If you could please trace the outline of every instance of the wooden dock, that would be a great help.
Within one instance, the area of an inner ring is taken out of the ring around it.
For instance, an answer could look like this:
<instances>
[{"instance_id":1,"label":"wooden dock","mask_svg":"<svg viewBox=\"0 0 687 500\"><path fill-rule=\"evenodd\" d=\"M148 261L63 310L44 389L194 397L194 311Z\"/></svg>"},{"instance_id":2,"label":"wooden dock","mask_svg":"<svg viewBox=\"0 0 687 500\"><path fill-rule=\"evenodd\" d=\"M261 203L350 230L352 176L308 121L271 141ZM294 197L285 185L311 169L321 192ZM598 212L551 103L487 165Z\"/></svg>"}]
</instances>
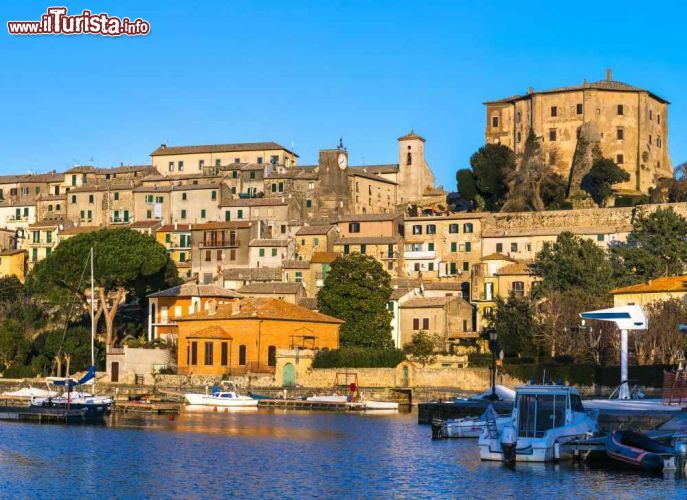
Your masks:
<instances>
[{"instance_id":1,"label":"wooden dock","mask_svg":"<svg viewBox=\"0 0 687 500\"><path fill-rule=\"evenodd\" d=\"M312 401L293 399L263 399L259 401L258 406L262 408L266 407L299 410L307 410L311 411L315 410L328 411L363 411L365 406L364 403L350 402L336 402Z\"/></svg>"},{"instance_id":2,"label":"wooden dock","mask_svg":"<svg viewBox=\"0 0 687 500\"><path fill-rule=\"evenodd\" d=\"M136 413L159 414L157 415L166 414L179 415L182 404L170 402L152 402L130 401L117 401L114 406L115 411L126 413Z\"/></svg>"},{"instance_id":3,"label":"wooden dock","mask_svg":"<svg viewBox=\"0 0 687 500\"><path fill-rule=\"evenodd\" d=\"M0 406L0 420L46 423L78 423L93 422L94 420L87 417L87 409L70 409L70 410L55 408L49 408L26 406Z\"/></svg>"}]
</instances>

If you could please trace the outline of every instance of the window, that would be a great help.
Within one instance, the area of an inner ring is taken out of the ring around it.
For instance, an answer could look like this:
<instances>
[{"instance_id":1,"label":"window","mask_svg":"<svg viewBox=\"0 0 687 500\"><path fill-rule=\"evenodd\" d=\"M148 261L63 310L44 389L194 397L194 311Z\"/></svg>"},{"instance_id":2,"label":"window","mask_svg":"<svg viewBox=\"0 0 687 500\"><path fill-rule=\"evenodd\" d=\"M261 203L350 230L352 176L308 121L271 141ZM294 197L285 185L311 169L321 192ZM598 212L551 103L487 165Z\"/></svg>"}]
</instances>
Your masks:
<instances>
[{"instance_id":1,"label":"window","mask_svg":"<svg viewBox=\"0 0 687 500\"><path fill-rule=\"evenodd\" d=\"M40 243L40 231L33 231L33 243Z\"/></svg>"},{"instance_id":2,"label":"window","mask_svg":"<svg viewBox=\"0 0 687 500\"><path fill-rule=\"evenodd\" d=\"M422 326L423 330L428 330L430 327L429 318L423 318L422 321Z\"/></svg>"},{"instance_id":3,"label":"window","mask_svg":"<svg viewBox=\"0 0 687 500\"><path fill-rule=\"evenodd\" d=\"M513 252L518 252L518 244L516 243L511 243L510 247L510 251Z\"/></svg>"},{"instance_id":4,"label":"window","mask_svg":"<svg viewBox=\"0 0 687 500\"><path fill-rule=\"evenodd\" d=\"M312 201L311 199L307 199L306 202L306 208L311 208L312 206Z\"/></svg>"},{"instance_id":5,"label":"window","mask_svg":"<svg viewBox=\"0 0 687 500\"><path fill-rule=\"evenodd\" d=\"M598 234L596 237L597 242L604 242L605 238L605 235L603 234Z\"/></svg>"},{"instance_id":6,"label":"window","mask_svg":"<svg viewBox=\"0 0 687 500\"><path fill-rule=\"evenodd\" d=\"M77 199L76 195L72 195L71 198L71 202L72 204L76 204L77 200Z\"/></svg>"},{"instance_id":7,"label":"window","mask_svg":"<svg viewBox=\"0 0 687 500\"><path fill-rule=\"evenodd\" d=\"M181 212L181 219L184 220L187 218L187 211L184 209L182 209Z\"/></svg>"},{"instance_id":8,"label":"window","mask_svg":"<svg viewBox=\"0 0 687 500\"><path fill-rule=\"evenodd\" d=\"M72 175L71 180L71 184L72 186L76 186L77 184L77 177L76 175Z\"/></svg>"},{"instance_id":9,"label":"window","mask_svg":"<svg viewBox=\"0 0 687 500\"><path fill-rule=\"evenodd\" d=\"M465 271L469 271L469 262L463 262L462 270Z\"/></svg>"},{"instance_id":10,"label":"window","mask_svg":"<svg viewBox=\"0 0 687 500\"><path fill-rule=\"evenodd\" d=\"M413 318L413 330L420 330L420 318Z\"/></svg>"},{"instance_id":11,"label":"window","mask_svg":"<svg viewBox=\"0 0 687 500\"><path fill-rule=\"evenodd\" d=\"M649 112L649 120L653 120L653 110L650 109Z\"/></svg>"},{"instance_id":12,"label":"window","mask_svg":"<svg viewBox=\"0 0 687 500\"><path fill-rule=\"evenodd\" d=\"M239 358L238 363L241 367L246 365L246 345L240 345L239 348Z\"/></svg>"},{"instance_id":13,"label":"window","mask_svg":"<svg viewBox=\"0 0 687 500\"><path fill-rule=\"evenodd\" d=\"M660 136L658 136L656 140L656 144L658 148L661 148L662 146L662 140Z\"/></svg>"},{"instance_id":14,"label":"window","mask_svg":"<svg viewBox=\"0 0 687 500\"><path fill-rule=\"evenodd\" d=\"M516 116L516 123L520 123L521 121L522 113L519 111L517 111Z\"/></svg>"},{"instance_id":15,"label":"window","mask_svg":"<svg viewBox=\"0 0 687 500\"><path fill-rule=\"evenodd\" d=\"M264 257L265 255L265 250L264 248L260 248L259 251L259 257Z\"/></svg>"},{"instance_id":16,"label":"window","mask_svg":"<svg viewBox=\"0 0 687 500\"><path fill-rule=\"evenodd\" d=\"M205 255L205 260L206 262L210 262L211 260L211 252L210 250L206 250Z\"/></svg>"},{"instance_id":17,"label":"window","mask_svg":"<svg viewBox=\"0 0 687 500\"><path fill-rule=\"evenodd\" d=\"M179 255L179 262L186 262L186 253L184 252L180 252Z\"/></svg>"},{"instance_id":18,"label":"window","mask_svg":"<svg viewBox=\"0 0 687 500\"><path fill-rule=\"evenodd\" d=\"M257 157L257 164L263 164L263 157L259 156L261 157Z\"/></svg>"},{"instance_id":19,"label":"window","mask_svg":"<svg viewBox=\"0 0 687 500\"><path fill-rule=\"evenodd\" d=\"M622 104L618 104L620 105L617 105L617 115L621 116L624 115L624 107Z\"/></svg>"},{"instance_id":20,"label":"window","mask_svg":"<svg viewBox=\"0 0 687 500\"><path fill-rule=\"evenodd\" d=\"M190 364L195 366L196 364L197 366L197 343L198 342L195 341L191 342L191 347Z\"/></svg>"},{"instance_id":21,"label":"window","mask_svg":"<svg viewBox=\"0 0 687 500\"><path fill-rule=\"evenodd\" d=\"M554 142L556 141L557 137L557 133L556 129L550 129L549 132L549 141Z\"/></svg>"},{"instance_id":22,"label":"window","mask_svg":"<svg viewBox=\"0 0 687 500\"><path fill-rule=\"evenodd\" d=\"M243 210L241 209L240 208L237 212L237 218L239 219L243 219Z\"/></svg>"},{"instance_id":23,"label":"window","mask_svg":"<svg viewBox=\"0 0 687 500\"><path fill-rule=\"evenodd\" d=\"M276 366L276 346L271 345L273 346L268 346L268 366L272 367Z\"/></svg>"},{"instance_id":24,"label":"window","mask_svg":"<svg viewBox=\"0 0 687 500\"><path fill-rule=\"evenodd\" d=\"M271 252L272 257L276 257L277 255L277 248L273 248L272 247Z\"/></svg>"},{"instance_id":25,"label":"window","mask_svg":"<svg viewBox=\"0 0 687 500\"><path fill-rule=\"evenodd\" d=\"M433 242L429 242L428 245L428 251L434 251L435 247L434 249L434 244Z\"/></svg>"},{"instance_id":26,"label":"window","mask_svg":"<svg viewBox=\"0 0 687 500\"><path fill-rule=\"evenodd\" d=\"M270 158L270 163L273 165L277 165L279 161L279 156L277 155L271 155Z\"/></svg>"},{"instance_id":27,"label":"window","mask_svg":"<svg viewBox=\"0 0 687 500\"><path fill-rule=\"evenodd\" d=\"M520 296L524 295L524 282L520 281L516 281L512 283L512 290L516 295L520 295Z\"/></svg>"},{"instance_id":28,"label":"window","mask_svg":"<svg viewBox=\"0 0 687 500\"><path fill-rule=\"evenodd\" d=\"M318 247L319 245L319 238L315 237L314 239L313 237L313 245L314 247Z\"/></svg>"},{"instance_id":29,"label":"window","mask_svg":"<svg viewBox=\"0 0 687 500\"><path fill-rule=\"evenodd\" d=\"M32 251L32 261L36 262L38 259L38 250L37 248L33 248Z\"/></svg>"},{"instance_id":30,"label":"window","mask_svg":"<svg viewBox=\"0 0 687 500\"><path fill-rule=\"evenodd\" d=\"M557 117L557 106L551 106L550 110L551 116L552 117Z\"/></svg>"},{"instance_id":31,"label":"window","mask_svg":"<svg viewBox=\"0 0 687 500\"><path fill-rule=\"evenodd\" d=\"M114 192L113 195L114 201L119 201L119 192Z\"/></svg>"},{"instance_id":32,"label":"window","mask_svg":"<svg viewBox=\"0 0 687 500\"><path fill-rule=\"evenodd\" d=\"M651 146L653 141L651 140L653 139L651 134L649 134L648 138L648 142L649 146Z\"/></svg>"},{"instance_id":33,"label":"window","mask_svg":"<svg viewBox=\"0 0 687 500\"><path fill-rule=\"evenodd\" d=\"M428 265L428 271L433 271L434 269L434 264L433 262L429 262Z\"/></svg>"},{"instance_id":34,"label":"window","mask_svg":"<svg viewBox=\"0 0 687 500\"><path fill-rule=\"evenodd\" d=\"M294 280L297 284L298 283L302 282L302 272L300 271L296 271L295 274Z\"/></svg>"},{"instance_id":35,"label":"window","mask_svg":"<svg viewBox=\"0 0 687 500\"><path fill-rule=\"evenodd\" d=\"M501 243L497 243L496 246L496 252L501 253L503 252L503 244Z\"/></svg>"},{"instance_id":36,"label":"window","mask_svg":"<svg viewBox=\"0 0 687 500\"><path fill-rule=\"evenodd\" d=\"M204 363L207 367L213 364L213 342L205 342L204 345L205 349L204 356Z\"/></svg>"},{"instance_id":37,"label":"window","mask_svg":"<svg viewBox=\"0 0 687 500\"><path fill-rule=\"evenodd\" d=\"M88 200L89 204L93 204L94 202L94 195L90 194Z\"/></svg>"},{"instance_id":38,"label":"window","mask_svg":"<svg viewBox=\"0 0 687 500\"><path fill-rule=\"evenodd\" d=\"M456 262L451 262L450 265L450 269L449 274L453 275L457 274L457 266Z\"/></svg>"},{"instance_id":39,"label":"window","mask_svg":"<svg viewBox=\"0 0 687 500\"><path fill-rule=\"evenodd\" d=\"M217 191L212 191L211 194L211 199L212 201L216 201L217 199Z\"/></svg>"},{"instance_id":40,"label":"window","mask_svg":"<svg viewBox=\"0 0 687 500\"><path fill-rule=\"evenodd\" d=\"M360 224L357 222L352 222L354 223L349 223L349 233L359 233L360 231Z\"/></svg>"},{"instance_id":41,"label":"window","mask_svg":"<svg viewBox=\"0 0 687 500\"><path fill-rule=\"evenodd\" d=\"M458 233L459 231L459 225L457 224L450 224L449 227L449 233L454 234Z\"/></svg>"},{"instance_id":42,"label":"window","mask_svg":"<svg viewBox=\"0 0 687 500\"><path fill-rule=\"evenodd\" d=\"M579 114L583 114L583 104L579 103L576 106L576 112L579 116Z\"/></svg>"},{"instance_id":43,"label":"window","mask_svg":"<svg viewBox=\"0 0 687 500\"><path fill-rule=\"evenodd\" d=\"M498 128L499 126L499 117L497 116L492 116L492 128Z\"/></svg>"},{"instance_id":44,"label":"window","mask_svg":"<svg viewBox=\"0 0 687 500\"><path fill-rule=\"evenodd\" d=\"M256 177L256 172L254 171L250 171L249 176L250 179L255 179Z\"/></svg>"},{"instance_id":45,"label":"window","mask_svg":"<svg viewBox=\"0 0 687 500\"><path fill-rule=\"evenodd\" d=\"M222 250L217 250L216 253L216 257L218 262L222 261L223 257L222 252Z\"/></svg>"},{"instance_id":46,"label":"window","mask_svg":"<svg viewBox=\"0 0 687 500\"><path fill-rule=\"evenodd\" d=\"M345 254L349 254L350 252L350 246L347 244L345 244L343 249L343 253Z\"/></svg>"},{"instance_id":47,"label":"window","mask_svg":"<svg viewBox=\"0 0 687 500\"><path fill-rule=\"evenodd\" d=\"M415 235L421 235L422 233L422 225L413 225L412 230L412 234Z\"/></svg>"},{"instance_id":48,"label":"window","mask_svg":"<svg viewBox=\"0 0 687 500\"><path fill-rule=\"evenodd\" d=\"M624 130L622 127L618 127L616 133L617 140L623 140L624 138Z\"/></svg>"},{"instance_id":49,"label":"window","mask_svg":"<svg viewBox=\"0 0 687 500\"><path fill-rule=\"evenodd\" d=\"M52 231L47 231L46 234L46 242L48 243L52 243Z\"/></svg>"},{"instance_id":50,"label":"window","mask_svg":"<svg viewBox=\"0 0 687 500\"><path fill-rule=\"evenodd\" d=\"M228 342L221 342L221 361L220 359L221 366L227 366L228 364Z\"/></svg>"},{"instance_id":51,"label":"window","mask_svg":"<svg viewBox=\"0 0 687 500\"><path fill-rule=\"evenodd\" d=\"M174 162L172 161L170 162L169 163L168 169L170 172L174 171Z\"/></svg>"},{"instance_id":52,"label":"window","mask_svg":"<svg viewBox=\"0 0 687 500\"><path fill-rule=\"evenodd\" d=\"M521 131L518 131L516 135L516 142L519 143L521 142L522 138L522 136Z\"/></svg>"},{"instance_id":53,"label":"window","mask_svg":"<svg viewBox=\"0 0 687 500\"><path fill-rule=\"evenodd\" d=\"M240 163L240 159L239 157L235 157L234 159L234 163L236 163L236 164Z\"/></svg>"},{"instance_id":54,"label":"window","mask_svg":"<svg viewBox=\"0 0 687 500\"><path fill-rule=\"evenodd\" d=\"M201 219L205 219L206 217L206 209L201 209L200 214Z\"/></svg>"},{"instance_id":55,"label":"window","mask_svg":"<svg viewBox=\"0 0 687 500\"><path fill-rule=\"evenodd\" d=\"M221 165L221 159L216 159L215 164L216 167L220 167Z\"/></svg>"},{"instance_id":56,"label":"window","mask_svg":"<svg viewBox=\"0 0 687 500\"><path fill-rule=\"evenodd\" d=\"M361 244L360 247L360 253L364 255L365 253L366 255L366 244Z\"/></svg>"},{"instance_id":57,"label":"window","mask_svg":"<svg viewBox=\"0 0 687 500\"><path fill-rule=\"evenodd\" d=\"M616 157L616 162L618 165L622 165L624 162L624 155L622 154L618 154Z\"/></svg>"},{"instance_id":58,"label":"window","mask_svg":"<svg viewBox=\"0 0 687 500\"><path fill-rule=\"evenodd\" d=\"M451 242L450 249L451 247L451 252L457 252L457 243L455 242Z\"/></svg>"},{"instance_id":59,"label":"window","mask_svg":"<svg viewBox=\"0 0 687 500\"><path fill-rule=\"evenodd\" d=\"M471 252L471 242L466 242L465 245L465 252Z\"/></svg>"},{"instance_id":60,"label":"window","mask_svg":"<svg viewBox=\"0 0 687 500\"><path fill-rule=\"evenodd\" d=\"M406 160L407 165L411 165L412 163L412 154L413 153L409 152L407 154L407 162Z\"/></svg>"},{"instance_id":61,"label":"window","mask_svg":"<svg viewBox=\"0 0 687 500\"><path fill-rule=\"evenodd\" d=\"M426 234L436 234L436 225L432 224L428 224L426 230Z\"/></svg>"},{"instance_id":62,"label":"window","mask_svg":"<svg viewBox=\"0 0 687 500\"><path fill-rule=\"evenodd\" d=\"M657 123L660 124L661 122L661 117L660 113L658 114L657 115Z\"/></svg>"},{"instance_id":63,"label":"window","mask_svg":"<svg viewBox=\"0 0 687 500\"><path fill-rule=\"evenodd\" d=\"M184 169L184 163L183 161L179 161L178 164L178 169L181 173Z\"/></svg>"},{"instance_id":64,"label":"window","mask_svg":"<svg viewBox=\"0 0 687 500\"><path fill-rule=\"evenodd\" d=\"M205 160L199 160L199 170L202 170L203 169L205 164L204 161Z\"/></svg>"},{"instance_id":65,"label":"window","mask_svg":"<svg viewBox=\"0 0 687 500\"><path fill-rule=\"evenodd\" d=\"M465 223L463 229L464 233L473 233L473 224L471 223Z\"/></svg>"}]
</instances>

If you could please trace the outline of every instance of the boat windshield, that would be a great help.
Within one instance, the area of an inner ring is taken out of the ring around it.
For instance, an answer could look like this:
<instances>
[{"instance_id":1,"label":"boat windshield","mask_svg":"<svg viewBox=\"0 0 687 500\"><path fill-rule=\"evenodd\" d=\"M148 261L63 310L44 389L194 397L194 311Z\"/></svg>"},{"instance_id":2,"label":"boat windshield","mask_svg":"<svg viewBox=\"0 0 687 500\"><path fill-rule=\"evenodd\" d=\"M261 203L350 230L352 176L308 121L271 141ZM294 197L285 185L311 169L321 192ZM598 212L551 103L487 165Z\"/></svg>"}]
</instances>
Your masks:
<instances>
[{"instance_id":1,"label":"boat windshield","mask_svg":"<svg viewBox=\"0 0 687 500\"><path fill-rule=\"evenodd\" d=\"M522 437L535 438L542 437L546 431L555 427L559 427L565 425L566 399L566 394L521 394L518 399L518 436Z\"/></svg>"}]
</instances>

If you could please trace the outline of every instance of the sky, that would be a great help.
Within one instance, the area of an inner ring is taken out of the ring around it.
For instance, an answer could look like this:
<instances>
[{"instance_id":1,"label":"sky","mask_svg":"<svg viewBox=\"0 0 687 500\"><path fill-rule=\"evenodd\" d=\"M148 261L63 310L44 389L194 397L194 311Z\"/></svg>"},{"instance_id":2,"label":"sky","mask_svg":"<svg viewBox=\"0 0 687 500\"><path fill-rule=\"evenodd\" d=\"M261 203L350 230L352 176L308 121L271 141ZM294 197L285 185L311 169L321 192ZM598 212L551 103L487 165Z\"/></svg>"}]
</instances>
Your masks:
<instances>
[{"instance_id":1,"label":"sky","mask_svg":"<svg viewBox=\"0 0 687 500\"><path fill-rule=\"evenodd\" d=\"M609 66L615 79L649 90L672 102L669 113L669 146L674 166L687 160L687 73L684 19L687 8L679 3L585 2L564 5L559 2L440 1L370 0L147 2L133 1L43 2L3 0L0 7L4 20L38 20L50 5L65 5L73 15L85 9L114 16L146 19L151 25L150 35L137 37L65 36L10 36L4 26L0 41L0 174L62 170L81 163L102 166L149 163L149 153L162 143L177 145L274 141L300 154L299 164L316 164L318 150L334 147L342 137L352 165L398 162L397 138L412 129L426 138L426 156L439 184L453 191L456 170L468 166L470 155L484 143L485 113L483 101L526 92L528 87L543 89L604 79Z\"/></svg>"}]
</instances>

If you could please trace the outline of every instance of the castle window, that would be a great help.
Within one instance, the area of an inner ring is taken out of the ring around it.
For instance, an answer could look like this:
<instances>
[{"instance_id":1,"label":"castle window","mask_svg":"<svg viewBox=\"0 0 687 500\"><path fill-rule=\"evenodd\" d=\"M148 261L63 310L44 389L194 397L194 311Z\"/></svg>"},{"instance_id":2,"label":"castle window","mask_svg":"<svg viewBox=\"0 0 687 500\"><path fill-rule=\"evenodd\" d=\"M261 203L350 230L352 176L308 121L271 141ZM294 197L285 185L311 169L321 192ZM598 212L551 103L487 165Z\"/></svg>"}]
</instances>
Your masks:
<instances>
[{"instance_id":1,"label":"castle window","mask_svg":"<svg viewBox=\"0 0 687 500\"><path fill-rule=\"evenodd\" d=\"M657 114L657 123L660 124L661 122L661 115L659 114Z\"/></svg>"},{"instance_id":2,"label":"castle window","mask_svg":"<svg viewBox=\"0 0 687 500\"><path fill-rule=\"evenodd\" d=\"M624 138L624 130L622 127L618 127L617 130L617 139L619 140L623 140Z\"/></svg>"},{"instance_id":3,"label":"castle window","mask_svg":"<svg viewBox=\"0 0 687 500\"><path fill-rule=\"evenodd\" d=\"M407 165L411 165L412 163L412 154L413 153L409 152L407 154Z\"/></svg>"},{"instance_id":4,"label":"castle window","mask_svg":"<svg viewBox=\"0 0 687 500\"><path fill-rule=\"evenodd\" d=\"M496 246L496 252L501 253L503 252L503 243L497 243Z\"/></svg>"},{"instance_id":5,"label":"castle window","mask_svg":"<svg viewBox=\"0 0 687 500\"><path fill-rule=\"evenodd\" d=\"M557 137L557 133L556 129L550 129L549 132L549 139L551 142L555 142Z\"/></svg>"},{"instance_id":6,"label":"castle window","mask_svg":"<svg viewBox=\"0 0 687 500\"><path fill-rule=\"evenodd\" d=\"M494 128L498 128L499 126L499 117L497 116L492 116L492 127Z\"/></svg>"},{"instance_id":7,"label":"castle window","mask_svg":"<svg viewBox=\"0 0 687 500\"><path fill-rule=\"evenodd\" d=\"M170 172L174 171L174 163L172 160L170 163L169 161L169 166L168 168Z\"/></svg>"},{"instance_id":8,"label":"castle window","mask_svg":"<svg viewBox=\"0 0 687 500\"><path fill-rule=\"evenodd\" d=\"M516 137L517 144L518 143L522 142L521 141L522 136L520 131L518 131Z\"/></svg>"},{"instance_id":9,"label":"castle window","mask_svg":"<svg viewBox=\"0 0 687 500\"><path fill-rule=\"evenodd\" d=\"M423 234L422 231L422 225L413 225L412 230L412 234L415 235L419 235Z\"/></svg>"},{"instance_id":10,"label":"castle window","mask_svg":"<svg viewBox=\"0 0 687 500\"><path fill-rule=\"evenodd\" d=\"M473 231L473 224L471 223L466 223L465 225L464 223L463 229L464 233L472 233Z\"/></svg>"},{"instance_id":11,"label":"castle window","mask_svg":"<svg viewBox=\"0 0 687 500\"><path fill-rule=\"evenodd\" d=\"M262 164L263 162L263 157L257 157L257 164Z\"/></svg>"},{"instance_id":12,"label":"castle window","mask_svg":"<svg viewBox=\"0 0 687 500\"><path fill-rule=\"evenodd\" d=\"M579 103L576 106L576 112L579 116L579 114L583 114L583 104Z\"/></svg>"},{"instance_id":13,"label":"castle window","mask_svg":"<svg viewBox=\"0 0 687 500\"><path fill-rule=\"evenodd\" d=\"M180 172L184 171L184 163L183 161L179 161L178 164L178 169Z\"/></svg>"},{"instance_id":14,"label":"castle window","mask_svg":"<svg viewBox=\"0 0 687 500\"><path fill-rule=\"evenodd\" d=\"M237 157L235 158L234 159L234 163L238 164L240 163L240 159L241 158Z\"/></svg>"},{"instance_id":15,"label":"castle window","mask_svg":"<svg viewBox=\"0 0 687 500\"><path fill-rule=\"evenodd\" d=\"M648 143L650 147L651 146L653 142L653 140L651 139L653 139L651 134L650 134L648 139Z\"/></svg>"},{"instance_id":16,"label":"castle window","mask_svg":"<svg viewBox=\"0 0 687 500\"><path fill-rule=\"evenodd\" d=\"M653 112L650 108L649 113L649 120L653 120Z\"/></svg>"},{"instance_id":17,"label":"castle window","mask_svg":"<svg viewBox=\"0 0 687 500\"><path fill-rule=\"evenodd\" d=\"M616 162L619 166L620 165L624 163L624 155L622 154L618 154L616 157Z\"/></svg>"},{"instance_id":18,"label":"castle window","mask_svg":"<svg viewBox=\"0 0 687 500\"><path fill-rule=\"evenodd\" d=\"M518 251L518 244L516 243L511 243L510 247L510 251L513 252L517 253Z\"/></svg>"},{"instance_id":19,"label":"castle window","mask_svg":"<svg viewBox=\"0 0 687 500\"><path fill-rule=\"evenodd\" d=\"M617 107L617 115L621 116L624 115L624 105L620 104Z\"/></svg>"},{"instance_id":20,"label":"castle window","mask_svg":"<svg viewBox=\"0 0 687 500\"><path fill-rule=\"evenodd\" d=\"M360 231L360 224L357 222L352 222L354 223L349 223L349 232L352 233L359 233Z\"/></svg>"},{"instance_id":21,"label":"castle window","mask_svg":"<svg viewBox=\"0 0 687 500\"><path fill-rule=\"evenodd\" d=\"M551 117L557 117L557 106L551 106L550 110L551 114Z\"/></svg>"},{"instance_id":22,"label":"castle window","mask_svg":"<svg viewBox=\"0 0 687 500\"><path fill-rule=\"evenodd\" d=\"M656 140L657 146L659 148L663 147L662 146L662 140L660 136L658 136Z\"/></svg>"},{"instance_id":23,"label":"castle window","mask_svg":"<svg viewBox=\"0 0 687 500\"><path fill-rule=\"evenodd\" d=\"M519 111L517 111L516 116L516 123L520 123L521 121L521 112Z\"/></svg>"},{"instance_id":24,"label":"castle window","mask_svg":"<svg viewBox=\"0 0 687 500\"><path fill-rule=\"evenodd\" d=\"M458 233L459 231L459 225L454 223L449 225L449 233L454 234Z\"/></svg>"},{"instance_id":25,"label":"castle window","mask_svg":"<svg viewBox=\"0 0 687 500\"><path fill-rule=\"evenodd\" d=\"M436 225L432 224L428 224L427 227L426 234L436 234Z\"/></svg>"}]
</instances>

